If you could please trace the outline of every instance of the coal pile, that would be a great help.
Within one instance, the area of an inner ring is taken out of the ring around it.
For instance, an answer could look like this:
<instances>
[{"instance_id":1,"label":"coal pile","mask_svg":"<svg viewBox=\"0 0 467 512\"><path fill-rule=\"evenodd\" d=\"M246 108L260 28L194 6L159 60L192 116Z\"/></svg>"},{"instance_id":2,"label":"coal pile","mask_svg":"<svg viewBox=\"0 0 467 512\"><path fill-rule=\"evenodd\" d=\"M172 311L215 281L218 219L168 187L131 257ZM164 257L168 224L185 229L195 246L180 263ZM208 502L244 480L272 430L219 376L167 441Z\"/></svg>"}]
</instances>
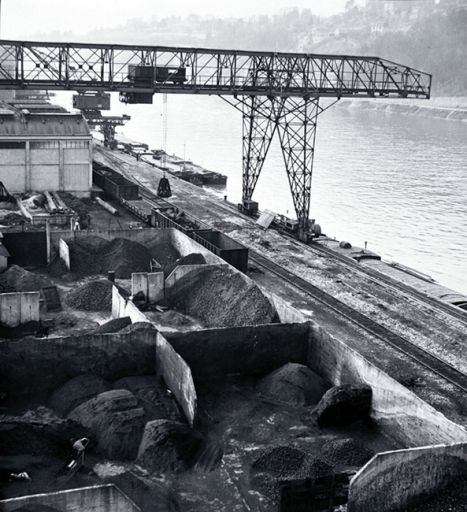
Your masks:
<instances>
[{"instance_id":1,"label":"coal pile","mask_svg":"<svg viewBox=\"0 0 467 512\"><path fill-rule=\"evenodd\" d=\"M111 311L112 305L112 289L113 283L107 280L95 280L87 283L69 292L68 293L65 299L65 304L72 308L83 311L106 312Z\"/></svg>"},{"instance_id":2,"label":"coal pile","mask_svg":"<svg viewBox=\"0 0 467 512\"><path fill-rule=\"evenodd\" d=\"M248 280L242 275L227 267L210 268L190 272L179 280L174 286L167 290L167 300L172 307L202 321L206 327L230 327L271 323L277 320L277 313L270 302L254 282Z\"/></svg>"},{"instance_id":3,"label":"coal pile","mask_svg":"<svg viewBox=\"0 0 467 512\"><path fill-rule=\"evenodd\" d=\"M252 464L252 469L256 471L270 473L277 478L290 476L300 470L305 459L305 454L303 451L287 446L278 446L263 452Z\"/></svg>"},{"instance_id":4,"label":"coal pile","mask_svg":"<svg viewBox=\"0 0 467 512\"><path fill-rule=\"evenodd\" d=\"M157 241L149 242L146 246L149 251L150 251L151 257L155 259L162 267L166 267L174 264L177 260L181 258L180 252L171 244L167 242L163 242L156 240Z\"/></svg>"},{"instance_id":5,"label":"coal pile","mask_svg":"<svg viewBox=\"0 0 467 512\"><path fill-rule=\"evenodd\" d=\"M146 272L150 271L151 265L151 255L149 250L144 246L136 242L121 238L117 238L110 241L97 237L88 237L69 244L70 249L71 269L74 273L81 275L86 275L105 274L109 271L115 271L115 277L122 279L130 279L133 272Z\"/></svg>"},{"instance_id":6,"label":"coal pile","mask_svg":"<svg viewBox=\"0 0 467 512\"><path fill-rule=\"evenodd\" d=\"M325 460L328 463L333 466L362 466L371 459L374 454L374 452L370 450L360 443L353 440L353 439L348 438L346 439L338 439L325 442L321 451L321 455Z\"/></svg>"},{"instance_id":7,"label":"coal pile","mask_svg":"<svg viewBox=\"0 0 467 512\"><path fill-rule=\"evenodd\" d=\"M206 261L203 255L199 253L192 253L176 260L175 263L168 265L164 268L164 274L166 277L170 275L176 267L186 265L199 265L206 264Z\"/></svg>"},{"instance_id":8,"label":"coal pile","mask_svg":"<svg viewBox=\"0 0 467 512\"><path fill-rule=\"evenodd\" d=\"M15 292L28 292L39 291L44 287L52 286L51 281L44 276L27 270L17 265L13 265L0 275L0 290L2 293Z\"/></svg>"},{"instance_id":9,"label":"coal pile","mask_svg":"<svg viewBox=\"0 0 467 512\"><path fill-rule=\"evenodd\" d=\"M437 492L438 493L422 501L421 503L408 508L404 512L467 512L467 477L455 479L445 487Z\"/></svg>"}]
</instances>

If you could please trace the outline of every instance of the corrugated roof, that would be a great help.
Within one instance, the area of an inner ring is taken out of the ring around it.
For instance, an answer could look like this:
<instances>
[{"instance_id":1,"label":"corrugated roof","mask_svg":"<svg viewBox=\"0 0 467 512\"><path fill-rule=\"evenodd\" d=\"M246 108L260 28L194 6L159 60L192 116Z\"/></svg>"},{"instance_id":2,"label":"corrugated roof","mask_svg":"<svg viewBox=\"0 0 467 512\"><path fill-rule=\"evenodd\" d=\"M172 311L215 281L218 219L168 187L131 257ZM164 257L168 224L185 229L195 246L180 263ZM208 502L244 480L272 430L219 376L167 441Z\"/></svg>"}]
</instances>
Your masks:
<instances>
[{"instance_id":1,"label":"corrugated roof","mask_svg":"<svg viewBox=\"0 0 467 512\"><path fill-rule=\"evenodd\" d=\"M6 137L29 137L78 136L90 136L90 131L88 125L81 114L57 113L33 113L25 114L25 118L27 122L23 122L10 111L0 110L0 139Z\"/></svg>"}]
</instances>

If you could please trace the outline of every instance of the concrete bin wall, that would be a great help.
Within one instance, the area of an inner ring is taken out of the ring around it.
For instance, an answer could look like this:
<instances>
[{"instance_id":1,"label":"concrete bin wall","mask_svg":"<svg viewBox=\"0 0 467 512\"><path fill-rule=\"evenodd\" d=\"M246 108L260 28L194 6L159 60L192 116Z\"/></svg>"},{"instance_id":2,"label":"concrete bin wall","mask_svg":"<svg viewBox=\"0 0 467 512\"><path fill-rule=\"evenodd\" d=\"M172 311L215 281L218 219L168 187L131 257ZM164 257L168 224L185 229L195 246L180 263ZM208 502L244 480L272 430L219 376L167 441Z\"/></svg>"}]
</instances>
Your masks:
<instances>
[{"instance_id":1,"label":"concrete bin wall","mask_svg":"<svg viewBox=\"0 0 467 512\"><path fill-rule=\"evenodd\" d=\"M141 512L141 509L113 484L108 485L94 486L67 490L51 493L32 495L0 501L0 510L3 512L13 512L16 510L36 506L47 506L56 509L57 511L78 512Z\"/></svg>"},{"instance_id":2,"label":"concrete bin wall","mask_svg":"<svg viewBox=\"0 0 467 512\"><path fill-rule=\"evenodd\" d=\"M40 292L22 292L20 293L12 293L0 294L0 323L9 327L13 327L33 321L38 322L40 319Z\"/></svg>"},{"instance_id":3,"label":"concrete bin wall","mask_svg":"<svg viewBox=\"0 0 467 512\"><path fill-rule=\"evenodd\" d=\"M165 295L165 281L163 272L155 272L151 273L132 273L132 294L133 296L140 292L142 292L149 303L153 304L163 300Z\"/></svg>"}]
</instances>

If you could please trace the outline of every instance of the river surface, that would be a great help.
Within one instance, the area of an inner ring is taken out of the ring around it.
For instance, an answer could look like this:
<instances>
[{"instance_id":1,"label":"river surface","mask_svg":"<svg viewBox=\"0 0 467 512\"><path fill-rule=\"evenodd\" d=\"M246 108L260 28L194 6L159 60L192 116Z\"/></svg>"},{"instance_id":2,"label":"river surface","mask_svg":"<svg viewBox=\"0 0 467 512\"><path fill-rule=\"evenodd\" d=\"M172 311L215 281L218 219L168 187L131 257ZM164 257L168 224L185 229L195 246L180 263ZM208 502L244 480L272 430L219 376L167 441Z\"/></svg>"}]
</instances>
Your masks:
<instances>
[{"instance_id":1,"label":"river surface","mask_svg":"<svg viewBox=\"0 0 467 512\"><path fill-rule=\"evenodd\" d=\"M311 215L328 235L361 246L367 241L368 248L382 255L384 259L401 263L428 274L446 286L467 294L467 123L370 110L358 105L338 104L323 113L318 122L311 206ZM242 119L238 111L217 97L168 95L167 151L228 176L227 190L217 192L233 201L241 199L242 163ZM254 195L261 208L295 216L278 140L274 140L271 147ZM151 148L162 148L162 96L156 95L153 105L122 105L113 97L112 109L115 114L127 113L133 118L121 132L129 138L148 143Z\"/></svg>"}]
</instances>

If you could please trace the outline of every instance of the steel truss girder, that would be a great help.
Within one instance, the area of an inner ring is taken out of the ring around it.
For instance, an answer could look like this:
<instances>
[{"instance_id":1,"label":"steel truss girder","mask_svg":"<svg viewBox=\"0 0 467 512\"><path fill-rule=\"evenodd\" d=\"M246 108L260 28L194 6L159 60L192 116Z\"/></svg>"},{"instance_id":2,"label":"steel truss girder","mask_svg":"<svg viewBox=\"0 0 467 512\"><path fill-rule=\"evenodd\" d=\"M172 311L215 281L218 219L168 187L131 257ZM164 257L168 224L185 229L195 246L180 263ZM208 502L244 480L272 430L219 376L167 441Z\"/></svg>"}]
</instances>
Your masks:
<instances>
[{"instance_id":1,"label":"steel truss girder","mask_svg":"<svg viewBox=\"0 0 467 512\"><path fill-rule=\"evenodd\" d=\"M89 91L111 91L131 93L152 93L161 92L189 94L252 95L275 97L303 97L307 96L350 97L410 97L429 98L431 90L431 75L378 57L326 55L242 51L194 48L126 45L60 43L56 42L29 42L0 40L0 89L47 89ZM184 68L187 80L174 83L170 78L143 85L131 79L129 72L129 65Z\"/></svg>"}]
</instances>

